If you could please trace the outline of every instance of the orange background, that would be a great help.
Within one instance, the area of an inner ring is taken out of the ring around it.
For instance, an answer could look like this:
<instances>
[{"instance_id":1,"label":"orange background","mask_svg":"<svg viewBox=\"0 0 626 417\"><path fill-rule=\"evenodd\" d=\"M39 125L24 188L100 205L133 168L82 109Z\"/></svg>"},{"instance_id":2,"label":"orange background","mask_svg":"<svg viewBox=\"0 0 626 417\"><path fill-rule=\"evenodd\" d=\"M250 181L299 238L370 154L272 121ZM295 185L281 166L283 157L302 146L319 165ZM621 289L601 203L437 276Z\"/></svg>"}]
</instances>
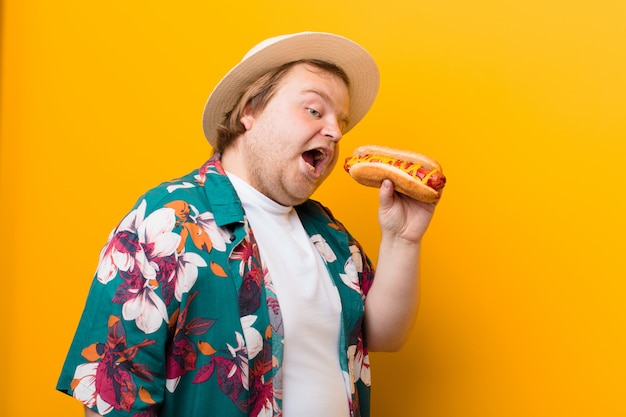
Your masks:
<instances>
[{"instance_id":1,"label":"orange background","mask_svg":"<svg viewBox=\"0 0 626 417\"><path fill-rule=\"evenodd\" d=\"M450 182L427 237L424 253L422 306L410 340L402 352L373 355L373 417L626 416L626 255L626 42L626 4L623 0L417 1L214 2L112 1L108 2L4 0L2 14L2 84L0 157L1 285L5 297L2 322L0 416L21 416L33 409L51 416L81 416L81 405L53 389L82 308L100 250L111 230L142 192L162 181L190 171L206 159L210 150L203 137L200 122L204 102L215 83L257 41L276 34L307 30L332 31L352 38L366 47L379 62L382 79L378 100L365 120L342 140L344 157L358 144L381 143L417 150L439 159ZM377 251L376 190L360 187L338 169L316 196L328 205L375 257Z\"/></svg>"}]
</instances>

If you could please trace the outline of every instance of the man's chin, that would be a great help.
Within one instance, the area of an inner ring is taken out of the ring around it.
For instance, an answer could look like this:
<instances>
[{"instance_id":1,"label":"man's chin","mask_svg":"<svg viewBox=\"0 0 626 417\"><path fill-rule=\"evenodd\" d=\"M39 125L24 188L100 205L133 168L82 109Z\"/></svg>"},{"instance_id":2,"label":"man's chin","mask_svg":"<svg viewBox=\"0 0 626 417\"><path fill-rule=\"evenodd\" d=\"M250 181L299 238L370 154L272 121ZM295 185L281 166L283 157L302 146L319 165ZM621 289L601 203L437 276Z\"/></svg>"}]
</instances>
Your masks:
<instances>
[{"instance_id":1,"label":"man's chin","mask_svg":"<svg viewBox=\"0 0 626 417\"><path fill-rule=\"evenodd\" d=\"M297 190L300 192L295 193L291 193L287 195L281 197L282 202L278 203L287 206L295 206L300 205L306 202L313 194L317 187L313 187L306 192L302 192L302 190Z\"/></svg>"}]
</instances>

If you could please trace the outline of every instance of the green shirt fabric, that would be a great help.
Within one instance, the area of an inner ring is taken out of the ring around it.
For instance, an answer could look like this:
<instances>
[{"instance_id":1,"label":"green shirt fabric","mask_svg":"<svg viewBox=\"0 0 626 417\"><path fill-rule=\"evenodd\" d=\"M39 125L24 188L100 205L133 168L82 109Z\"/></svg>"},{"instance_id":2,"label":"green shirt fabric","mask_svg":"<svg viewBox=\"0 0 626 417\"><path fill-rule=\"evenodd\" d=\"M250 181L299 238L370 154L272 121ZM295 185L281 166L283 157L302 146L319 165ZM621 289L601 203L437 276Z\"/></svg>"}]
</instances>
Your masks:
<instances>
[{"instance_id":1,"label":"green shirt fabric","mask_svg":"<svg viewBox=\"0 0 626 417\"><path fill-rule=\"evenodd\" d=\"M100 414L111 416L176 416L197 417L281 416L282 317L270 277L262 263L253 233L248 225L242 205L220 163L219 155L215 155L200 168L181 178L162 184L146 193L113 231L101 253L97 272L93 280L83 313L57 384L57 389L72 396ZM330 211L317 202L310 200L295 208L305 229L323 258L341 299L342 309L339 355L352 417L369 417L370 387L369 361L363 329L364 300L375 276L372 264L356 241Z\"/></svg>"}]
</instances>

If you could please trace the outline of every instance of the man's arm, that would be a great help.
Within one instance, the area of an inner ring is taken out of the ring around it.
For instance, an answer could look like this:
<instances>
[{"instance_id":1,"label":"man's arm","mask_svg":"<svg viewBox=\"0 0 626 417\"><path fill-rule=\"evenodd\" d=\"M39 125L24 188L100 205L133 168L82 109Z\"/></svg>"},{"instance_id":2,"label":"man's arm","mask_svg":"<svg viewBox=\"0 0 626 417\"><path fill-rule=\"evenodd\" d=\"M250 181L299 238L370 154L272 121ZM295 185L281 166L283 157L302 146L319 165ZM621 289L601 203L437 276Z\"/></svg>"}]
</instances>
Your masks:
<instances>
[{"instance_id":1,"label":"man's arm","mask_svg":"<svg viewBox=\"0 0 626 417\"><path fill-rule=\"evenodd\" d=\"M365 302L365 322L368 348L373 351L395 351L400 349L407 339L419 305L419 275L421 242L434 213L435 205L418 201L394 192L392 182L386 179L381 186L380 195L379 221L382 233L375 278Z\"/></svg>"},{"instance_id":2,"label":"man's arm","mask_svg":"<svg viewBox=\"0 0 626 417\"><path fill-rule=\"evenodd\" d=\"M85 407L85 417L102 417L101 415L92 410L86 406Z\"/></svg>"}]
</instances>

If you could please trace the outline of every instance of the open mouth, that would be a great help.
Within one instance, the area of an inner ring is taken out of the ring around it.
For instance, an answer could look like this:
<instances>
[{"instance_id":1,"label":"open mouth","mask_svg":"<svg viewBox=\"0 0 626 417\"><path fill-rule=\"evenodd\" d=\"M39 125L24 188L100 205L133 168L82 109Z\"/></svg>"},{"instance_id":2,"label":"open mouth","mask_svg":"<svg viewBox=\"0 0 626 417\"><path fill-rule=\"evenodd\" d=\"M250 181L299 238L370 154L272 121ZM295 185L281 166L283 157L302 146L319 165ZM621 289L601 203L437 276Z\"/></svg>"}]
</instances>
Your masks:
<instances>
[{"instance_id":1,"label":"open mouth","mask_svg":"<svg viewBox=\"0 0 626 417\"><path fill-rule=\"evenodd\" d=\"M320 149L310 149L312 150L305 151L302 156L309 170L314 173L321 173L325 165L325 161L327 160L327 154L324 150Z\"/></svg>"}]
</instances>

